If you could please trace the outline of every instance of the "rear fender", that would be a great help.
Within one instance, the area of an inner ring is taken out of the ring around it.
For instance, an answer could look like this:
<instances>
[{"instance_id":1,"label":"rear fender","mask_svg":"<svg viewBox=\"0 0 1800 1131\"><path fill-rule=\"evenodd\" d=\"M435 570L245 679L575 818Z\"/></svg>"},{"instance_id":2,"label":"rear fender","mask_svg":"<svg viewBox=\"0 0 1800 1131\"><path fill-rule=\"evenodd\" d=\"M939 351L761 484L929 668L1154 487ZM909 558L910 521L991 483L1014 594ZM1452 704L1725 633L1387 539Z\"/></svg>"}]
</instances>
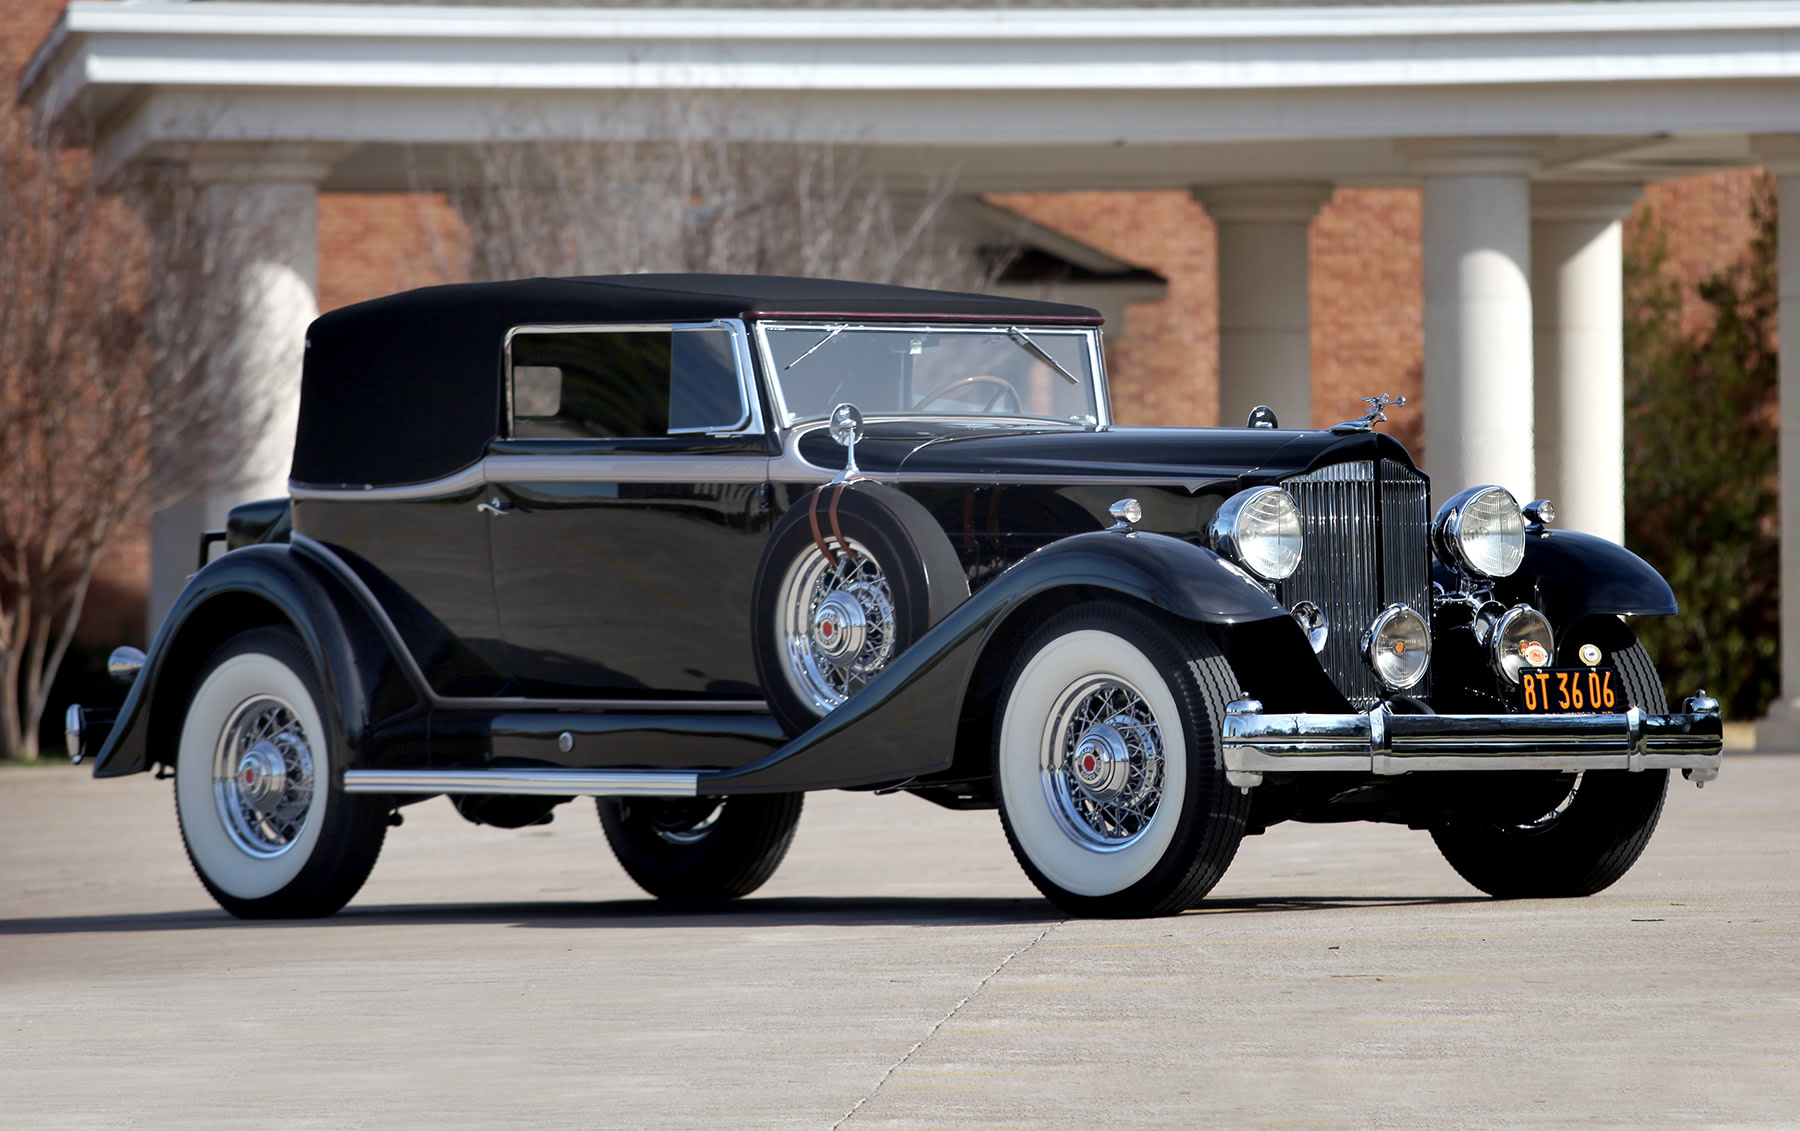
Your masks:
<instances>
[{"instance_id":1,"label":"rear fender","mask_svg":"<svg viewBox=\"0 0 1800 1131\"><path fill-rule=\"evenodd\" d=\"M362 601L337 577L287 544L251 545L219 557L193 577L165 619L115 724L95 760L95 777L111 777L141 772L157 764L174 765L182 718L191 688L208 658L222 643L243 630L264 625L286 625L297 631L316 667L325 701L320 704L337 745L351 752L352 765L368 758L374 729L425 702Z\"/></svg>"},{"instance_id":2,"label":"rear fender","mask_svg":"<svg viewBox=\"0 0 1800 1131\"><path fill-rule=\"evenodd\" d=\"M1050 610L1109 593L1126 597L1186 621L1226 628L1274 619L1293 620L1271 595L1211 551L1165 535L1098 532L1065 538L1027 556L946 616L849 701L783 747L744 767L701 776L701 792L744 793L839 788L899 781L939 772L952 766L965 698L974 680L999 678L1018 640Z\"/></svg>"}]
</instances>

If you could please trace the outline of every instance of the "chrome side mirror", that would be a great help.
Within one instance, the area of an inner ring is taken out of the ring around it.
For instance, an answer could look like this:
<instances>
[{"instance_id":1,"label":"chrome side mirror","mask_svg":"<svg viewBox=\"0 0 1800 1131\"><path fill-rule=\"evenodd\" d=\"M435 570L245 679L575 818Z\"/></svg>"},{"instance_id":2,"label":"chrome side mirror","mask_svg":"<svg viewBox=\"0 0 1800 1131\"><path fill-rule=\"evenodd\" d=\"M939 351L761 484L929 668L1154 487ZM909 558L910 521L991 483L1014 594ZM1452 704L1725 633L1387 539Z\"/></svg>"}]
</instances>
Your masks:
<instances>
[{"instance_id":1,"label":"chrome side mirror","mask_svg":"<svg viewBox=\"0 0 1800 1131\"><path fill-rule=\"evenodd\" d=\"M1270 405L1258 405L1250 411L1245 427L1253 429L1279 429L1278 417Z\"/></svg>"},{"instance_id":2,"label":"chrome side mirror","mask_svg":"<svg viewBox=\"0 0 1800 1131\"><path fill-rule=\"evenodd\" d=\"M833 481L844 482L859 478L862 474L855 459L855 446L864 436L863 416L853 404L841 403L833 409L829 419L829 432L833 440L847 449L845 470Z\"/></svg>"},{"instance_id":3,"label":"chrome side mirror","mask_svg":"<svg viewBox=\"0 0 1800 1131\"><path fill-rule=\"evenodd\" d=\"M110 677L120 684L129 685L135 682L146 662L147 658L144 652L134 647L122 646L114 650L110 655L107 662L107 670Z\"/></svg>"}]
</instances>

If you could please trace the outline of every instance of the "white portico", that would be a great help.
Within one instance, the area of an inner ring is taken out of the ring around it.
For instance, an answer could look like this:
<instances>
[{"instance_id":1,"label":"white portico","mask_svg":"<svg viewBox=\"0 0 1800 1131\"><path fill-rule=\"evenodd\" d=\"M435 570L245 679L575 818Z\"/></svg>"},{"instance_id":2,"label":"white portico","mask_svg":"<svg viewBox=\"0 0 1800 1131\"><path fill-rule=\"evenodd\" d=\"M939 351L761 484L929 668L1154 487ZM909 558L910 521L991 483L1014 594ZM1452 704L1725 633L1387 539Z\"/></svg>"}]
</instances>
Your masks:
<instances>
[{"instance_id":1,"label":"white portico","mask_svg":"<svg viewBox=\"0 0 1800 1131\"><path fill-rule=\"evenodd\" d=\"M621 3L601 8L77 0L40 48L20 90L41 116L101 122L100 159L112 166L228 150L233 170L217 182L268 195L294 216L294 247L270 249L282 282L243 297L251 325L300 325L313 305L305 238L315 191L402 191L440 185L450 156L485 139L657 137L676 111L708 113L742 137L856 141L872 147L882 173L902 190L953 179L960 192L1187 188L1218 222L1221 423L1238 423L1251 405L1272 404L1285 424L1312 424L1307 287L1307 227L1335 186L1417 186L1423 195L1426 456L1440 495L1478 481L1555 499L1562 525L1620 538L1622 505L1619 221L1647 181L1766 162L1779 174L1784 205L1800 197L1800 159L1787 135L1800 133L1800 0L1734 0L1277 6L1242 0L1150 7L1100 0L1087 7L911 8L878 0L784 8L727 0L707 9ZM1784 654L1800 656L1800 549L1784 557ZM1783 435L1784 527L1800 527L1800 450ZM271 353L256 380L292 383L291 357ZM1800 704L1800 664L1792 664L1783 704ZM1783 366L1783 394L1800 379Z\"/></svg>"}]
</instances>

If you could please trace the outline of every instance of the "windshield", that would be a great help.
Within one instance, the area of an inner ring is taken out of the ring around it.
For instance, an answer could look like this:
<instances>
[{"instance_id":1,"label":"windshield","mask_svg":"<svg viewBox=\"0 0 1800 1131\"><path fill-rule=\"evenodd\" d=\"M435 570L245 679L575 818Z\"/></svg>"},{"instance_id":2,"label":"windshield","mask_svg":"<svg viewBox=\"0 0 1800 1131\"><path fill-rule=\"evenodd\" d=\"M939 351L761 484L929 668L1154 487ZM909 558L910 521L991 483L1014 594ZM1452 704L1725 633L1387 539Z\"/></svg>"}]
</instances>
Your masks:
<instances>
[{"instance_id":1,"label":"windshield","mask_svg":"<svg viewBox=\"0 0 1800 1131\"><path fill-rule=\"evenodd\" d=\"M1030 417L1089 425L1098 424L1097 338L1092 330L997 326L969 327L765 323L760 329L788 424L827 417L838 403L853 403L867 416L900 415Z\"/></svg>"}]
</instances>

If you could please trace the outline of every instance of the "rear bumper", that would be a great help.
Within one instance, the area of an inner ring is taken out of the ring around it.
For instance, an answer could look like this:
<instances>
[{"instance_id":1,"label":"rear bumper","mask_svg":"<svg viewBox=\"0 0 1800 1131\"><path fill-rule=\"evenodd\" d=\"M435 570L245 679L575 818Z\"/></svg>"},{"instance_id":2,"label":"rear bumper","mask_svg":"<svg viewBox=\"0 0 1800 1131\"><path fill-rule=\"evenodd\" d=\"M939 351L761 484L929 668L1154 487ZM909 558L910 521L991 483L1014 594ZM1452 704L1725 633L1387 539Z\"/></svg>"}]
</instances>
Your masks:
<instances>
[{"instance_id":1,"label":"rear bumper","mask_svg":"<svg viewBox=\"0 0 1800 1131\"><path fill-rule=\"evenodd\" d=\"M1266 772L1353 772L1395 774L1423 771L1553 770L1558 771L1679 769L1699 784L1716 777L1722 758L1722 722L1717 703L1703 693L1687 700L1681 713L1652 714L1633 708L1622 714L1552 715L1396 715L1383 703L1362 714L1264 714L1255 699L1229 703L1223 729L1223 754L1230 782L1244 788L1260 784Z\"/></svg>"},{"instance_id":2,"label":"rear bumper","mask_svg":"<svg viewBox=\"0 0 1800 1131\"><path fill-rule=\"evenodd\" d=\"M101 749L116 724L119 713L117 709L104 709L84 708L77 704L71 704L65 711L65 739L66 749L72 762L78 765Z\"/></svg>"}]
</instances>

